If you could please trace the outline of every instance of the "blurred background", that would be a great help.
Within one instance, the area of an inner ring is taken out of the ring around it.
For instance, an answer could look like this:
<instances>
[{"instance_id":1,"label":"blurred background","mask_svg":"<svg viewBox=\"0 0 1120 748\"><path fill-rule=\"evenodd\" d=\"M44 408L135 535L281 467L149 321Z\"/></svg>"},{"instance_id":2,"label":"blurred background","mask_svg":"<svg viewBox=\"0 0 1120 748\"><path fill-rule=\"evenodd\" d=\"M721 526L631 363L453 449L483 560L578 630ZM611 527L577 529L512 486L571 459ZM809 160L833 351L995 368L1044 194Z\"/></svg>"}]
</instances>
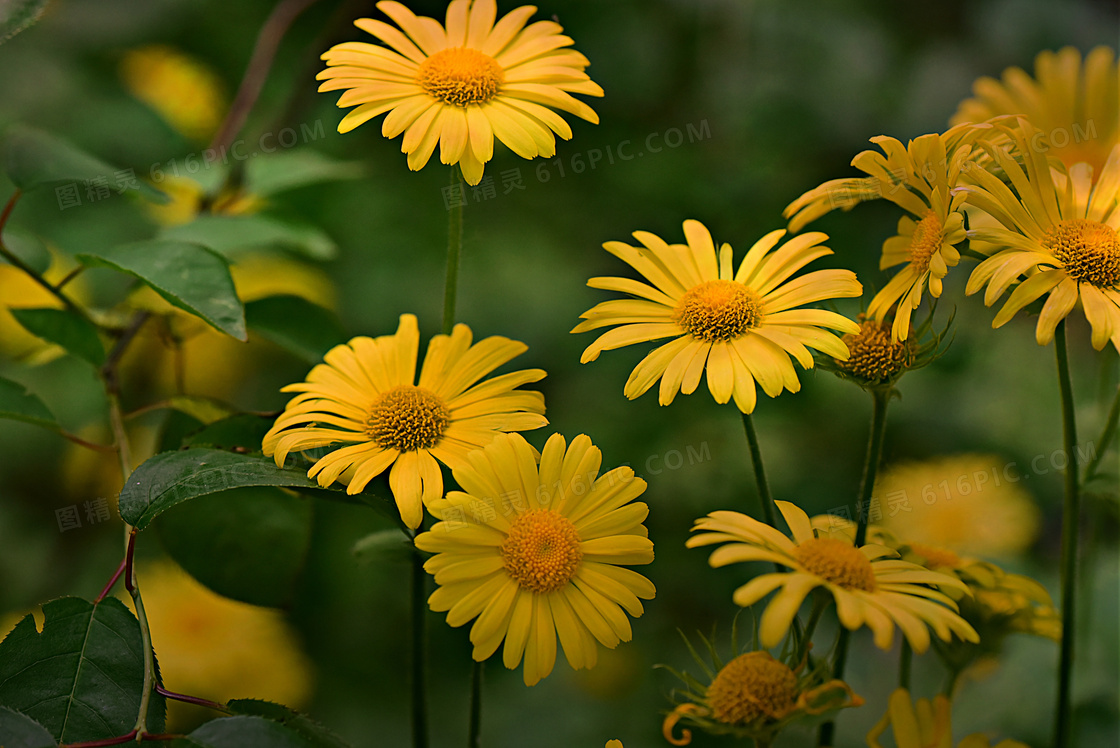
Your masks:
<instances>
[{"instance_id":1,"label":"blurred background","mask_svg":"<svg viewBox=\"0 0 1120 748\"><path fill-rule=\"evenodd\" d=\"M581 313L610 295L585 287L589 276L628 274L600 245L640 229L682 242L682 220L698 218L741 255L759 236L783 225L781 208L825 179L855 175L848 162L878 134L906 139L943 129L976 78L1032 64L1040 50L1118 44L1120 14L1109 0L955 0L934 4L804 0L554 0L537 17L555 16L592 64L588 72L605 90L597 126L569 117L575 137L558 145L558 160L525 162L501 146L487 169L494 190L469 193L458 315L480 337L501 334L529 344L516 367L542 367L550 429L528 437L540 447L548 433L588 434L604 453L604 468L629 463L645 480L657 560L643 571L659 588L628 643L602 655L595 670L574 672L561 660L547 680L529 690L496 660L486 665L483 737L487 746L597 746L617 737L629 748L664 745L659 726L675 681L657 662L699 675L677 632L710 634L727 657L733 593L752 568L709 569L704 552L683 549L692 521L714 509L759 510L737 411L715 405L706 390L662 408L651 393L631 403L621 394L625 379L647 349L623 348L582 367L579 354L593 337L568 335ZM234 518L227 498L170 512L141 540L142 570L167 596L152 603L155 644L169 688L215 698L262 697L297 705L359 747L407 745L407 564L395 557L356 557L350 549L361 537L394 524L369 508L267 494L246 496ZM60 278L84 249L140 239L194 214L200 193L221 178L202 155L237 88L260 26L275 3L264 0L54 0L40 23L0 47L0 125L21 122L58 134L141 178L158 178L177 202L156 212L113 190L79 194L81 205L67 205L49 188L23 198L11 221L46 238ZM239 139L248 162L317 153L335 160L338 179L257 197L229 195L228 212L257 212L318 227L321 251L254 250L232 257L242 297L295 293L335 310L346 334L389 335L404 311L419 315L423 338L438 332L446 242L448 166L409 172L398 141L380 137L380 119L339 136L337 94L316 94L319 55L335 42L367 39L350 21L378 14L372 2L320 0L299 18L283 42L264 91ZM950 351L930 367L905 376L889 413L887 465L972 453L997 472L1013 463L1021 481L985 485L937 506L970 502L972 522L1011 536L975 549L968 523L941 521L960 535L941 541L1039 579L1056 598L1061 488L1060 419L1052 349L1037 346L1026 314L992 332L993 311L963 294L966 271L949 275L938 320L956 308ZM63 594L93 598L120 561L122 524L113 507L120 484L114 461L24 424L0 420L0 611L17 616ZM817 514L855 501L870 412L870 396L825 372L806 372L801 394L762 399L755 413L774 494ZM256 337L245 346L171 314L145 332L124 364L126 410L132 412L184 390L264 413L284 406L280 386L303 378L309 364ZM1084 608L1075 693L1082 746L1115 745L1118 722L1117 502L1110 483L1085 502ZM1058 646L1047 638L1010 636L1001 657L965 674L954 714L958 736L981 730L1042 746L1049 741ZM47 304L13 268L0 264L0 376L19 381L44 400L68 430L107 444L105 395L90 365L55 353L20 329L6 309ZM429 615L433 746L465 742L469 668L467 633ZM882 287L878 250L899 217L889 204L869 204L817 221L837 253L815 266L854 268L868 290ZM1081 444L1094 449L1118 380L1116 351L1092 352L1081 312L1071 315L1071 342ZM895 680L898 653L875 650L866 631L855 635L849 682L870 704L840 716L837 746L857 746L882 712ZM139 457L174 446L192 424L164 409L129 418ZM70 288L98 308L157 307L107 271L89 271ZM228 559L227 573L201 581L260 607L221 599L164 560L169 554L188 568L202 556ZM249 559L232 527L284 538L276 559ZM938 462L912 489L976 474L975 460ZM932 654L915 660L915 692L932 697L945 671ZM445 2L412 0L413 11L442 18ZM809 745L807 729L785 734L776 746ZM1114 480L1118 461L1112 448L1101 463ZM174 340L181 347L185 374L176 375ZM817 640L827 647L834 629L823 623ZM695 746L735 742L696 735ZM208 716L182 711L180 725ZM13 190L0 176L0 199Z\"/></svg>"}]
</instances>

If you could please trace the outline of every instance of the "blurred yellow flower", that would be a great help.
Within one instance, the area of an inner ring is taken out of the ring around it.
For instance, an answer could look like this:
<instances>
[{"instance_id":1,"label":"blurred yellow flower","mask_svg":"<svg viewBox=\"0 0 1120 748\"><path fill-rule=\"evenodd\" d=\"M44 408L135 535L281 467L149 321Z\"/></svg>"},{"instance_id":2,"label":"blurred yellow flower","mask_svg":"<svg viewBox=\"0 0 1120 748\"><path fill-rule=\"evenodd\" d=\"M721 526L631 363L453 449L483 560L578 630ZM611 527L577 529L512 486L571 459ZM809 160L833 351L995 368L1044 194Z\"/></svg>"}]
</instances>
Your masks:
<instances>
[{"instance_id":1,"label":"blurred yellow flower","mask_svg":"<svg viewBox=\"0 0 1120 748\"><path fill-rule=\"evenodd\" d=\"M539 456L520 434L498 435L487 448L471 453L468 464L454 469L454 477L464 491L452 491L432 508L441 521L415 539L416 548L435 554L423 567L434 576L438 589L428 598L432 611L447 612L447 623L456 628L475 618L470 634L474 659L481 662L494 654L504 641L503 664L511 670L524 660L523 681L533 686L552 671L555 661L557 636L572 669L591 668L596 664L598 643L610 649L633 636L627 613L636 618L645 612L640 599L653 599L655 586L646 578L624 566L652 563L655 554L643 523L649 511L645 503L634 501L647 487L627 466L599 474L603 456L586 435L577 436L569 446L560 434L551 435Z\"/></svg>"},{"instance_id":2,"label":"blurred yellow flower","mask_svg":"<svg viewBox=\"0 0 1120 748\"><path fill-rule=\"evenodd\" d=\"M931 703L928 699L921 698L913 702L907 689L896 689L890 697L888 711L867 735L868 748L883 748L879 740L888 727L892 728L896 748L952 748L951 704L944 695L938 694ZM957 748L1030 748L1021 742L1007 739L993 746L983 734L977 733L964 738Z\"/></svg>"},{"instance_id":3,"label":"blurred yellow flower","mask_svg":"<svg viewBox=\"0 0 1120 748\"><path fill-rule=\"evenodd\" d=\"M1009 557L1025 551L1038 535L1041 514L1022 485L1018 468L992 455L962 454L941 457L925 461L901 463L889 466L879 474L874 493L880 503L872 505L873 518L899 538L899 543L945 549L958 554L985 557Z\"/></svg>"},{"instance_id":4,"label":"blurred yellow flower","mask_svg":"<svg viewBox=\"0 0 1120 748\"><path fill-rule=\"evenodd\" d=\"M334 46L322 56L329 66L318 75L321 91L345 90L337 106L358 106L341 119L338 132L346 133L372 118L389 111L381 131L387 139L403 134L402 152L407 154L409 169L418 170L428 162L438 143L442 164L459 164L467 184L476 185L481 181L485 165L492 157L495 137L524 159L555 155L555 135L570 140L572 129L554 108L598 124L596 112L570 94L602 96L604 91L586 75L587 57L566 48L573 43L558 23L546 20L524 26L537 8L530 6L519 7L496 22L495 0L453 0L448 7L445 26L429 17L418 17L398 2L381 1L376 6L401 28L371 18L358 19L354 24L389 46L352 41Z\"/></svg>"},{"instance_id":5,"label":"blurred yellow flower","mask_svg":"<svg viewBox=\"0 0 1120 748\"><path fill-rule=\"evenodd\" d=\"M57 297L45 289L22 270L0 260L0 355L35 363L42 363L58 356L63 352L60 347L50 344L27 331L9 311L13 309L62 308L63 304ZM45 280L55 284L62 280L73 267L73 262L56 255L44 276ZM66 292L71 298L81 301L85 295L82 279L78 278L66 286Z\"/></svg>"},{"instance_id":6,"label":"blurred yellow flower","mask_svg":"<svg viewBox=\"0 0 1120 748\"><path fill-rule=\"evenodd\" d=\"M859 296L863 290L853 271L837 269L820 270L789 280L802 267L833 252L820 244L828 238L824 233L811 233L791 239L772 252L786 231L772 231L751 247L735 272L730 244L721 244L718 253L709 230L697 220L686 220L683 224L687 245L669 244L649 232L633 232L641 248L613 240L602 246L646 277L653 285L626 278L598 277L587 281L590 287L626 293L635 298L602 302L583 314L573 334L617 325L594 341L581 355L581 364L596 360L602 351L669 337L675 338L651 352L633 369L623 393L632 400L646 392L660 378L659 403L668 406L679 392L694 393L706 370L708 387L717 403L733 401L742 412L751 413L756 406L756 381L771 398L786 390L797 392L801 387L790 356L807 370L815 365L809 347L846 360L849 351L830 330L856 334L860 326L834 311L795 308L828 299Z\"/></svg>"},{"instance_id":7,"label":"blurred yellow flower","mask_svg":"<svg viewBox=\"0 0 1120 748\"><path fill-rule=\"evenodd\" d=\"M215 132L224 114L226 106L222 83L216 74L204 64L180 51L165 45L150 45L127 51L120 64L120 74L127 89L134 96L152 108L166 121L187 138L200 141L207 139Z\"/></svg>"},{"instance_id":8,"label":"blurred yellow flower","mask_svg":"<svg viewBox=\"0 0 1120 748\"><path fill-rule=\"evenodd\" d=\"M145 203L145 208L155 221L161 225L170 226L188 223L198 217L207 196L207 190L202 184L190 178L167 175L158 183L157 187L169 196L170 201L163 204ZM217 215L242 215L254 213L261 209L265 204L261 198L245 192L239 188L226 187L207 207L209 213Z\"/></svg>"},{"instance_id":9,"label":"blurred yellow flower","mask_svg":"<svg viewBox=\"0 0 1120 748\"><path fill-rule=\"evenodd\" d=\"M1072 46L1056 51L1043 51L1036 56L1034 79L1019 67L1006 68L999 81L987 76L979 78L973 85L974 97L964 100L950 121L954 124L984 121L1000 115L1024 115L1039 131L1046 141L1037 143L1069 167L1078 162L1087 162L1098 175L1112 148L1120 142L1120 66L1112 49L1098 45L1083 60L1080 51Z\"/></svg>"}]
</instances>

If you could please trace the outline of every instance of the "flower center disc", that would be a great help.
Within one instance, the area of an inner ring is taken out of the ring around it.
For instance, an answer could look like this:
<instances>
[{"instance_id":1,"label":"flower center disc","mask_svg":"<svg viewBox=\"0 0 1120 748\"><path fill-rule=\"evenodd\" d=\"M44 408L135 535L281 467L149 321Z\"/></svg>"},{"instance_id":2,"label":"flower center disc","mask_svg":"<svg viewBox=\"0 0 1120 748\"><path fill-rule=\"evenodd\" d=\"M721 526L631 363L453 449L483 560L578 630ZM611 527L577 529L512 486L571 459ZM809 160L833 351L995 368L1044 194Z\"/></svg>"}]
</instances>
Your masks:
<instances>
[{"instance_id":1,"label":"flower center disc","mask_svg":"<svg viewBox=\"0 0 1120 748\"><path fill-rule=\"evenodd\" d=\"M739 338L751 328L758 327L762 319L762 301L755 292L743 284L727 280L712 280L701 283L685 293L674 312L674 320L688 333L701 340L708 342L730 341Z\"/></svg>"},{"instance_id":2,"label":"flower center disc","mask_svg":"<svg viewBox=\"0 0 1120 748\"><path fill-rule=\"evenodd\" d=\"M780 719L793 708L797 695L797 677L791 669L763 651L755 651L738 656L723 667L713 680L707 691L707 701L713 715L720 722L731 725L746 724L764 715L773 719Z\"/></svg>"},{"instance_id":3,"label":"flower center disc","mask_svg":"<svg viewBox=\"0 0 1120 748\"><path fill-rule=\"evenodd\" d=\"M443 402L436 395L425 389L406 385L387 390L372 407L367 422L367 432L373 441L383 448L407 452L434 446L446 430L450 420L450 414Z\"/></svg>"},{"instance_id":4,"label":"flower center disc","mask_svg":"<svg viewBox=\"0 0 1120 748\"><path fill-rule=\"evenodd\" d=\"M545 509L536 509L521 514L514 520L506 538L500 547L500 554L506 571L522 588L541 593L552 592L566 585L577 572L582 556L579 536L572 522L555 510Z\"/></svg>"},{"instance_id":5,"label":"flower center disc","mask_svg":"<svg viewBox=\"0 0 1120 748\"><path fill-rule=\"evenodd\" d=\"M1109 225L1085 219L1069 219L1061 222L1046 232L1042 243L1062 264L1066 272L1076 281L1089 283L1099 288L1114 288L1120 281L1120 242L1115 231Z\"/></svg>"},{"instance_id":6,"label":"flower center disc","mask_svg":"<svg viewBox=\"0 0 1120 748\"><path fill-rule=\"evenodd\" d=\"M911 240L909 255L909 261L918 272L928 271L932 255L941 248L943 241L943 226L935 213L931 209L916 225Z\"/></svg>"},{"instance_id":7,"label":"flower center disc","mask_svg":"<svg viewBox=\"0 0 1120 748\"><path fill-rule=\"evenodd\" d=\"M872 592L876 589L875 575L870 561L862 552L849 543L834 538L815 538L798 545L795 554L797 560L809 571L845 589L855 589Z\"/></svg>"},{"instance_id":8,"label":"flower center disc","mask_svg":"<svg viewBox=\"0 0 1120 748\"><path fill-rule=\"evenodd\" d=\"M926 560L926 566L939 567L958 568L961 564L961 560L959 556L951 550L917 543L909 543L910 551Z\"/></svg>"},{"instance_id":9,"label":"flower center disc","mask_svg":"<svg viewBox=\"0 0 1120 748\"><path fill-rule=\"evenodd\" d=\"M417 81L424 91L447 104L460 107L486 103L496 96L504 80L503 68L491 57L475 49L462 47L443 49L428 58L419 66Z\"/></svg>"},{"instance_id":10,"label":"flower center disc","mask_svg":"<svg viewBox=\"0 0 1120 748\"><path fill-rule=\"evenodd\" d=\"M906 342L892 342L890 326L873 320L863 320L859 334L844 335L843 340L850 352L850 358L845 361L837 360L837 366L863 379L871 382L889 379L903 370L910 362L910 348Z\"/></svg>"}]
</instances>

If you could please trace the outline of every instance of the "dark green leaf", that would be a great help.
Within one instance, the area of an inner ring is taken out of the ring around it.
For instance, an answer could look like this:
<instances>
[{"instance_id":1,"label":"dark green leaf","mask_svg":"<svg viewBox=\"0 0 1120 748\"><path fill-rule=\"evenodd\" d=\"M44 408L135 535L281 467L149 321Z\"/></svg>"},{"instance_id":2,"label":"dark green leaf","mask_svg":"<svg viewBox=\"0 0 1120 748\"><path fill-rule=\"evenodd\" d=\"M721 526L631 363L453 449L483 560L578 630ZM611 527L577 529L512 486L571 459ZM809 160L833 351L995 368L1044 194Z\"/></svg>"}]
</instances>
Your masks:
<instances>
[{"instance_id":1,"label":"dark green leaf","mask_svg":"<svg viewBox=\"0 0 1120 748\"><path fill-rule=\"evenodd\" d=\"M349 748L348 744L333 733L310 718L284 706L266 701L251 699L240 699L231 701L227 705L234 714L259 716L279 723L304 737L316 748Z\"/></svg>"},{"instance_id":2,"label":"dark green leaf","mask_svg":"<svg viewBox=\"0 0 1120 748\"><path fill-rule=\"evenodd\" d=\"M59 346L96 367L100 367L105 362L105 351L95 325L84 317L68 309L43 308L45 309L11 309L11 313L22 326L34 335Z\"/></svg>"},{"instance_id":3,"label":"dark green leaf","mask_svg":"<svg viewBox=\"0 0 1120 748\"><path fill-rule=\"evenodd\" d=\"M26 230L16 227L6 227L3 234L3 241L6 248L20 259L28 268L41 275L45 273L51 264L52 258L46 245L40 237Z\"/></svg>"},{"instance_id":4,"label":"dark green leaf","mask_svg":"<svg viewBox=\"0 0 1120 748\"><path fill-rule=\"evenodd\" d=\"M309 148L266 154L249 162L246 172L246 187L250 193L263 197L300 187L323 182L358 178L363 176L365 169L361 163L338 161Z\"/></svg>"},{"instance_id":5,"label":"dark green leaf","mask_svg":"<svg viewBox=\"0 0 1120 748\"><path fill-rule=\"evenodd\" d=\"M251 452L260 452L265 434L272 426L274 419L250 414L237 414L205 426L186 435L182 441L182 446L211 447L224 450L242 449Z\"/></svg>"},{"instance_id":6,"label":"dark green leaf","mask_svg":"<svg viewBox=\"0 0 1120 748\"><path fill-rule=\"evenodd\" d=\"M272 487L244 487L198 498L175 507L161 516L156 528L169 555L197 580L219 594L240 601L267 607L283 607L290 604L305 563L311 535L312 505L310 500Z\"/></svg>"},{"instance_id":7,"label":"dark green leaf","mask_svg":"<svg viewBox=\"0 0 1120 748\"><path fill-rule=\"evenodd\" d=\"M0 43L6 41L17 34L25 30L38 21L50 0L0 0Z\"/></svg>"},{"instance_id":8,"label":"dark green leaf","mask_svg":"<svg viewBox=\"0 0 1120 748\"><path fill-rule=\"evenodd\" d=\"M20 711L38 721L60 742L99 740L129 733L136 721L144 683L144 658L139 625L132 613L115 597L96 604L70 596L46 603L43 607L45 622L41 633L37 631L34 618L28 614L0 644L0 705ZM152 693L148 724L153 733L163 730L164 697Z\"/></svg>"},{"instance_id":9,"label":"dark green leaf","mask_svg":"<svg viewBox=\"0 0 1120 748\"><path fill-rule=\"evenodd\" d=\"M78 259L87 265L111 267L142 280L154 289L170 303L201 318L216 328L242 341L247 340L243 307L236 293L227 262L221 255L204 246L178 241L152 240L124 245L94 253L79 254Z\"/></svg>"},{"instance_id":10,"label":"dark green leaf","mask_svg":"<svg viewBox=\"0 0 1120 748\"><path fill-rule=\"evenodd\" d=\"M55 418L39 398L27 392L23 386L17 383L0 377L0 419L15 420L22 421L57 431L59 426Z\"/></svg>"},{"instance_id":11,"label":"dark green leaf","mask_svg":"<svg viewBox=\"0 0 1120 748\"><path fill-rule=\"evenodd\" d=\"M251 330L310 363L320 362L326 352L335 345L345 342L346 336L339 321L333 313L301 297L287 295L267 297L245 304L246 321Z\"/></svg>"},{"instance_id":12,"label":"dark green leaf","mask_svg":"<svg viewBox=\"0 0 1120 748\"><path fill-rule=\"evenodd\" d=\"M41 131L21 125L12 125L6 132L2 146L3 160L7 175L16 186L26 192L42 186L70 183L79 184L85 180L104 179L112 183L121 170L81 150L67 142ZM138 179L139 193L152 202L165 203L170 199L166 194L143 181Z\"/></svg>"},{"instance_id":13,"label":"dark green leaf","mask_svg":"<svg viewBox=\"0 0 1120 748\"><path fill-rule=\"evenodd\" d=\"M169 508L185 501L231 489L249 486L271 486L292 488L355 503L380 503L370 493L350 498L342 491L320 489L315 481L308 478L304 468L277 467L272 459L256 455L247 455L202 448L160 453L142 464L130 477L120 495L119 504L121 517L141 531L154 519Z\"/></svg>"},{"instance_id":14,"label":"dark green leaf","mask_svg":"<svg viewBox=\"0 0 1120 748\"><path fill-rule=\"evenodd\" d=\"M351 549L352 554L360 561L373 561L379 559L402 560L408 560L415 551L412 544L399 529L387 529L372 533L356 541Z\"/></svg>"},{"instance_id":15,"label":"dark green leaf","mask_svg":"<svg viewBox=\"0 0 1120 748\"><path fill-rule=\"evenodd\" d=\"M4 748L55 748L57 742L49 732L40 724L31 718L21 713L6 707L0 707L0 745Z\"/></svg>"},{"instance_id":16,"label":"dark green leaf","mask_svg":"<svg viewBox=\"0 0 1120 748\"><path fill-rule=\"evenodd\" d=\"M314 227L282 220L266 215L203 215L188 223L163 229L160 234L161 239L202 244L228 257L252 250L270 249L295 252L319 260L332 259L337 253L337 246L325 233Z\"/></svg>"},{"instance_id":17,"label":"dark green leaf","mask_svg":"<svg viewBox=\"0 0 1120 748\"><path fill-rule=\"evenodd\" d=\"M285 727L277 722L257 716L234 716L213 720L204 724L189 734L184 745L193 748L315 748L315 745L298 733Z\"/></svg>"}]
</instances>

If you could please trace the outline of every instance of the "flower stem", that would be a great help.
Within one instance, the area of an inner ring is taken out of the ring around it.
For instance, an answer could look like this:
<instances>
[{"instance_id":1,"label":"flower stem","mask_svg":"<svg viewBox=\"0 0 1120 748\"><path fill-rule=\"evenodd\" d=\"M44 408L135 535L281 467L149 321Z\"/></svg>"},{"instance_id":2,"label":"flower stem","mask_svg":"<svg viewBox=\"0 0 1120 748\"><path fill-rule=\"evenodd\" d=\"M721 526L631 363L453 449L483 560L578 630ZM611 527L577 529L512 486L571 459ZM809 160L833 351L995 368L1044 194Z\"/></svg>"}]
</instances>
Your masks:
<instances>
[{"instance_id":1,"label":"flower stem","mask_svg":"<svg viewBox=\"0 0 1120 748\"><path fill-rule=\"evenodd\" d=\"M468 748L481 748L481 706L484 662L472 661L470 710L468 744Z\"/></svg>"},{"instance_id":2,"label":"flower stem","mask_svg":"<svg viewBox=\"0 0 1120 748\"><path fill-rule=\"evenodd\" d=\"M413 748L427 748L429 742L427 716L426 685L426 579L427 575L423 567L423 559L419 551L414 551L411 560L411 598L410 602L412 625L412 742Z\"/></svg>"},{"instance_id":3,"label":"flower stem","mask_svg":"<svg viewBox=\"0 0 1120 748\"><path fill-rule=\"evenodd\" d=\"M457 284L462 247L463 233L463 201L459 200L449 209L448 226L447 258L442 323L442 333L450 334L454 325L457 294ZM453 165L451 169L450 186L457 186L461 184L461 171Z\"/></svg>"},{"instance_id":4,"label":"flower stem","mask_svg":"<svg viewBox=\"0 0 1120 748\"><path fill-rule=\"evenodd\" d=\"M798 650L794 659L794 663L800 663L806 656L810 650L811 646L811 640L818 623L823 613L828 606L826 598L814 596L813 606L811 610L810 617L800 638Z\"/></svg>"},{"instance_id":5,"label":"flower stem","mask_svg":"<svg viewBox=\"0 0 1120 748\"><path fill-rule=\"evenodd\" d=\"M1078 467L1071 463L1066 467L1061 556L1061 585L1062 631L1058 679L1057 709L1054 748L1065 748L1070 745L1072 731L1071 692L1074 655L1079 521L1080 517L1078 474ZM1068 458L1072 460L1077 439L1074 405L1068 358L1065 325L1065 320L1058 323L1055 333L1055 345L1063 424L1063 447Z\"/></svg>"},{"instance_id":6,"label":"flower stem","mask_svg":"<svg viewBox=\"0 0 1120 748\"><path fill-rule=\"evenodd\" d=\"M899 678L899 688L910 690L913 651L908 639L903 638L901 645L900 655Z\"/></svg>"},{"instance_id":7,"label":"flower stem","mask_svg":"<svg viewBox=\"0 0 1120 748\"><path fill-rule=\"evenodd\" d=\"M1092 459L1086 467L1081 480L1084 485L1096 477L1097 471L1107 451L1116 432L1117 426L1120 421L1120 387L1118 387L1112 402L1111 407L1104 426L1096 441L1092 444L1094 451ZM1072 459L1072 455L1068 456Z\"/></svg>"},{"instance_id":8,"label":"flower stem","mask_svg":"<svg viewBox=\"0 0 1120 748\"><path fill-rule=\"evenodd\" d=\"M752 415L748 413L742 413L742 419L750 452L760 502L762 506L763 516L766 523L773 527L777 527L776 508L768 483L757 434L754 427Z\"/></svg>"},{"instance_id":9,"label":"flower stem","mask_svg":"<svg viewBox=\"0 0 1120 748\"><path fill-rule=\"evenodd\" d=\"M873 404L870 431L861 484L856 505L857 528L854 546L861 547L866 539L868 519L870 514L870 500L882 454L886 423L886 414L891 392L890 388L879 388L872 391ZM833 669L833 679L843 680L851 633L847 628L841 626ZM829 721L821 725L818 738L818 746L831 746L835 729L835 722Z\"/></svg>"}]
</instances>

